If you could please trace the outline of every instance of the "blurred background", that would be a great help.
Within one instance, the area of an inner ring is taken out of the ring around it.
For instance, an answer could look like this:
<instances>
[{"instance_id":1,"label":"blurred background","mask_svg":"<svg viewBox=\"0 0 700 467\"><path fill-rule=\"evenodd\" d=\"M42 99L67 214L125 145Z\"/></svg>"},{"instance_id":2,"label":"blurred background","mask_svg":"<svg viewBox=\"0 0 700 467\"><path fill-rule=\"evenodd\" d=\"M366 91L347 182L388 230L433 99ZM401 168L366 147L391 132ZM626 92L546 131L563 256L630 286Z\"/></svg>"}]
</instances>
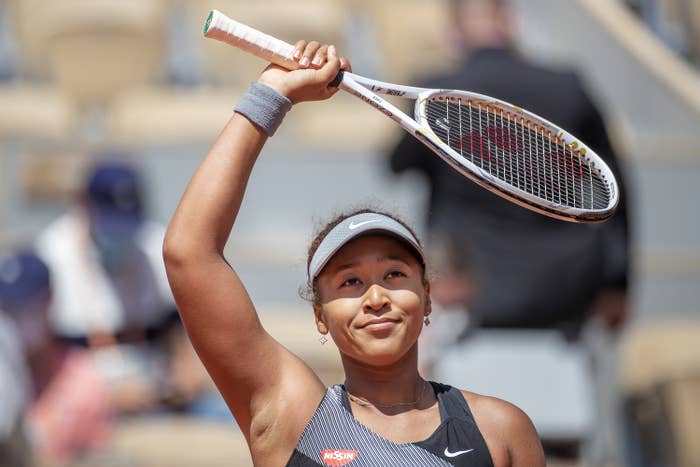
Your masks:
<instances>
[{"instance_id":1,"label":"blurred background","mask_svg":"<svg viewBox=\"0 0 700 467\"><path fill-rule=\"evenodd\" d=\"M0 402L0 465L108 465L113 466L250 465L246 444L183 336L159 263L160 237L191 174L231 114L234 103L264 66L257 59L201 36L203 21L211 8L291 42L304 37L337 44L358 74L405 85L456 67L460 59L446 34L450 11L442 0L221 0L0 0L0 282ZM700 0L516 0L518 48L536 63L576 69L603 114L628 184L631 249L628 318L618 336L593 331L591 356L606 362L602 380L566 373L572 349L564 345L558 355L518 337L513 348L550 353L530 363L537 377L545 380L553 393L577 394L560 408L526 383L513 392L513 381L477 388L516 402L532 417L543 439L549 440L551 465L700 466L700 217ZM404 215L424 236L429 185L419 174L392 175L386 156L403 131L374 110L342 92L330 102L295 107L258 162L229 249L269 332L315 367L326 384L342 383L342 371L333 343L319 347L310 307L298 295L304 280L305 251L315 225L349 206L371 203ZM476 391L456 373L465 354L452 351L439 379ZM586 448L601 419L608 417L605 446ZM598 383L608 388L607 410L592 401ZM498 375L481 374L479 379L497 381Z\"/></svg>"}]
</instances>

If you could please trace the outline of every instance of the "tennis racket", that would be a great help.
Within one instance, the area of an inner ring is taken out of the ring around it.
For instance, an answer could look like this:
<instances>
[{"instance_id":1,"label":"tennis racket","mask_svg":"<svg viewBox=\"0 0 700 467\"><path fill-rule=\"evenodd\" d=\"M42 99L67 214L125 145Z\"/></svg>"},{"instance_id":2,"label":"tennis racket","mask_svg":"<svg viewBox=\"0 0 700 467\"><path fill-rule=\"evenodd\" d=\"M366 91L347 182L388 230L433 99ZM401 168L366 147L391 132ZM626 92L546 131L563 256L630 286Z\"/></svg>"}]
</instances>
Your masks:
<instances>
[{"instance_id":1,"label":"tennis racket","mask_svg":"<svg viewBox=\"0 0 700 467\"><path fill-rule=\"evenodd\" d=\"M609 218L615 211L619 198L617 182L611 170L599 156L572 135L545 119L509 103L480 94L456 90L430 89L392 84L367 78L342 70L331 84L337 86L362 100L396 122L459 172L481 186L510 201L541 214L571 222L598 222ZM290 70L298 69L299 65L292 57L294 49L292 45L233 20L215 9L207 17L204 27L204 36L224 42ZM413 119L377 94L389 95L416 100Z\"/></svg>"}]
</instances>

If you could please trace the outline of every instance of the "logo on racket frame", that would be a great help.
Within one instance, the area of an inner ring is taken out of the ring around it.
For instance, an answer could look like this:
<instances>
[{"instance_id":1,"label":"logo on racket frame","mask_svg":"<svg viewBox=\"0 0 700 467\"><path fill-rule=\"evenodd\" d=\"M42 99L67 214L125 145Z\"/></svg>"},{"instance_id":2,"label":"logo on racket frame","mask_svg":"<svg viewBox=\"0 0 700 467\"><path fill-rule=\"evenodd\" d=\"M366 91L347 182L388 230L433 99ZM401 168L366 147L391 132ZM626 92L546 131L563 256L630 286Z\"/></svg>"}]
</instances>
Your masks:
<instances>
[{"instance_id":1,"label":"logo on racket frame","mask_svg":"<svg viewBox=\"0 0 700 467\"><path fill-rule=\"evenodd\" d=\"M394 114L389 110L382 106L383 100L379 97L373 95L371 99L361 94L357 94L361 99L386 115L390 117L394 117Z\"/></svg>"},{"instance_id":2,"label":"logo on racket frame","mask_svg":"<svg viewBox=\"0 0 700 467\"><path fill-rule=\"evenodd\" d=\"M370 89L374 92L377 92L383 94L395 96L400 97L404 96L407 92L394 89L384 87L375 85L371 85Z\"/></svg>"}]
</instances>

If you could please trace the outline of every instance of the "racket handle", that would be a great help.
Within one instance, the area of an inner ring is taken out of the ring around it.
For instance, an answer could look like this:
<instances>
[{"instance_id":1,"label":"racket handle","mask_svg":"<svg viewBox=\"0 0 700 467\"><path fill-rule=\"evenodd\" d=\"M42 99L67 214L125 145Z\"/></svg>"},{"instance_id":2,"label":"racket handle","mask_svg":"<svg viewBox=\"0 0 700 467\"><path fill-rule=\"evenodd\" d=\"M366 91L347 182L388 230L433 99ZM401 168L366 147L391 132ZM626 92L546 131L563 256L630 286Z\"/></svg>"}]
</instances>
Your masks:
<instances>
[{"instance_id":1,"label":"racket handle","mask_svg":"<svg viewBox=\"0 0 700 467\"><path fill-rule=\"evenodd\" d=\"M234 20L228 17L216 9L210 11L205 23L203 33L205 37L215 39L243 50L265 60L290 70L298 69L299 65L293 58L294 46Z\"/></svg>"}]
</instances>

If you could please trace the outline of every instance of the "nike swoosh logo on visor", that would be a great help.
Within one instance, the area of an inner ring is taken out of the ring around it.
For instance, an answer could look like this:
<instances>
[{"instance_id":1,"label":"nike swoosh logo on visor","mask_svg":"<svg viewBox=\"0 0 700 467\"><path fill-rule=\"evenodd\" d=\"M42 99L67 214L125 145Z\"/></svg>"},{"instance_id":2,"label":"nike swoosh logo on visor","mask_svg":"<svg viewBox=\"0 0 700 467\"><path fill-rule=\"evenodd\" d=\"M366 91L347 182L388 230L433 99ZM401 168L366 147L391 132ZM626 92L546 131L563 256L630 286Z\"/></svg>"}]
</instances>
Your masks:
<instances>
[{"instance_id":1,"label":"nike swoosh logo on visor","mask_svg":"<svg viewBox=\"0 0 700 467\"><path fill-rule=\"evenodd\" d=\"M450 452L448 447L446 447L444 452L444 456L452 458L455 457L474 451L474 449L464 450L462 451Z\"/></svg>"},{"instance_id":2,"label":"nike swoosh logo on visor","mask_svg":"<svg viewBox=\"0 0 700 467\"><path fill-rule=\"evenodd\" d=\"M356 224L352 222L350 223L349 228L350 230L354 230L360 227L369 223L376 222L380 220L378 219L371 219L371 220L360 222Z\"/></svg>"}]
</instances>

